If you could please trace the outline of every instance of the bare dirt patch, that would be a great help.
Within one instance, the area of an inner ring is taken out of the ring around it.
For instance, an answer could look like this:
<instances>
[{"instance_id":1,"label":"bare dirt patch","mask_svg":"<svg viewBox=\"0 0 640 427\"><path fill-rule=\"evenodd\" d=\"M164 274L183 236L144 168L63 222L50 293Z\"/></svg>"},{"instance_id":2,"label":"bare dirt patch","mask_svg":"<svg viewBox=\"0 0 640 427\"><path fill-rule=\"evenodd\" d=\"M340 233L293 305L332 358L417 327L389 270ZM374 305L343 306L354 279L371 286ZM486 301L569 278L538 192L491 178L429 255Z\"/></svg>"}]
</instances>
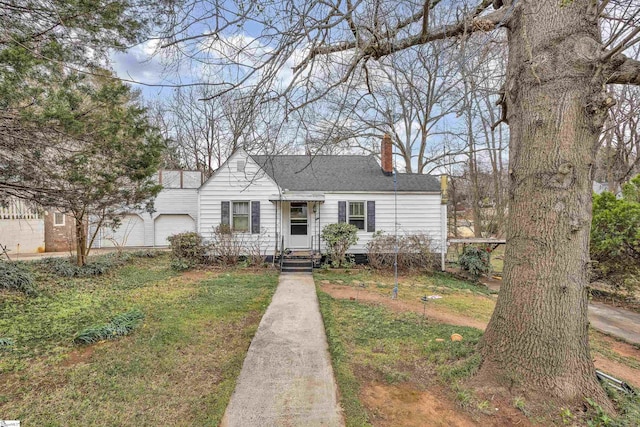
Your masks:
<instances>
[{"instance_id":1,"label":"bare dirt patch","mask_svg":"<svg viewBox=\"0 0 640 427\"><path fill-rule=\"evenodd\" d=\"M462 427L473 427L477 425L474 421L451 403L448 398L444 397L434 389L427 391L419 391L407 384L397 385L388 385L377 383L370 383L362 388L361 399L372 415L372 421L375 426L418 427L422 426L429 427L451 426Z\"/></svg>"},{"instance_id":2,"label":"bare dirt patch","mask_svg":"<svg viewBox=\"0 0 640 427\"><path fill-rule=\"evenodd\" d=\"M433 386L426 390L419 390L408 383L393 385L382 384L377 382L372 382L365 385L360 393L362 402L369 408L373 425L384 427L388 426L399 427L441 427L450 426L457 427L494 426L527 426L532 424L522 415L509 410L505 411L504 406L495 411L495 402L491 402L489 410L496 413L489 415L480 414L473 418L462 409L453 403L451 397L443 390L438 387Z\"/></svg>"},{"instance_id":3,"label":"bare dirt patch","mask_svg":"<svg viewBox=\"0 0 640 427\"><path fill-rule=\"evenodd\" d=\"M620 363L608 359L600 355L593 355L593 357L596 368L613 376L613 377L621 379L636 387L640 388L640 370L635 369Z\"/></svg>"},{"instance_id":4,"label":"bare dirt patch","mask_svg":"<svg viewBox=\"0 0 640 427\"><path fill-rule=\"evenodd\" d=\"M614 338L604 333L597 332L598 340L607 343L611 349L620 355L626 357L633 358L640 361L640 348L628 343Z\"/></svg>"},{"instance_id":5,"label":"bare dirt patch","mask_svg":"<svg viewBox=\"0 0 640 427\"><path fill-rule=\"evenodd\" d=\"M181 279L186 282L190 282L202 280L204 279L216 277L220 273L206 270L189 270L179 274Z\"/></svg>"},{"instance_id":6,"label":"bare dirt patch","mask_svg":"<svg viewBox=\"0 0 640 427\"><path fill-rule=\"evenodd\" d=\"M94 352L94 345L93 345L71 351L68 355L66 359L63 361L62 366L71 366L76 365L82 363L87 363L91 358Z\"/></svg>"},{"instance_id":7,"label":"bare dirt patch","mask_svg":"<svg viewBox=\"0 0 640 427\"><path fill-rule=\"evenodd\" d=\"M365 290L358 291L356 288L346 286L327 284L321 284L320 287L322 291L337 299L355 299L362 301L377 303L391 309L395 312L414 312L422 315L424 308L422 304L418 303L414 303L398 300L393 300L386 296L373 292ZM485 322L445 311L441 308L427 305L426 317L437 322L453 325L474 327L478 329L484 330L486 326Z\"/></svg>"}]
</instances>

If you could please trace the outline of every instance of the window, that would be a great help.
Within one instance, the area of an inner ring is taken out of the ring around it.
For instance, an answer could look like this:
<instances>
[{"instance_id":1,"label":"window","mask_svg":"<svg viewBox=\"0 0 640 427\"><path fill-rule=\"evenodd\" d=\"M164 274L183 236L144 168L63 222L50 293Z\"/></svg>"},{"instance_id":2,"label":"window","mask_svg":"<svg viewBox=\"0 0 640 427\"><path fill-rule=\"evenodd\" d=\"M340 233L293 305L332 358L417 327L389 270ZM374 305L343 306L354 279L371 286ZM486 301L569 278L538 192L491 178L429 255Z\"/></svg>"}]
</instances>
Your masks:
<instances>
[{"instance_id":1,"label":"window","mask_svg":"<svg viewBox=\"0 0 640 427\"><path fill-rule=\"evenodd\" d=\"M247 232L249 231L249 202L233 202L232 205L233 212L232 227L234 231Z\"/></svg>"},{"instance_id":2,"label":"window","mask_svg":"<svg viewBox=\"0 0 640 427\"><path fill-rule=\"evenodd\" d=\"M354 225L360 230L365 230L365 202L349 202L349 208L348 223Z\"/></svg>"},{"instance_id":3,"label":"window","mask_svg":"<svg viewBox=\"0 0 640 427\"><path fill-rule=\"evenodd\" d=\"M237 172L244 172L245 170L245 164L244 160L238 160L236 164Z\"/></svg>"},{"instance_id":4,"label":"window","mask_svg":"<svg viewBox=\"0 0 640 427\"><path fill-rule=\"evenodd\" d=\"M296 203L292 202L290 209L290 235L307 235L308 231L308 225L307 220L308 210L307 203Z\"/></svg>"},{"instance_id":5,"label":"window","mask_svg":"<svg viewBox=\"0 0 640 427\"><path fill-rule=\"evenodd\" d=\"M59 212L55 212L54 215L54 226L64 226L65 224L65 218L64 214Z\"/></svg>"}]
</instances>

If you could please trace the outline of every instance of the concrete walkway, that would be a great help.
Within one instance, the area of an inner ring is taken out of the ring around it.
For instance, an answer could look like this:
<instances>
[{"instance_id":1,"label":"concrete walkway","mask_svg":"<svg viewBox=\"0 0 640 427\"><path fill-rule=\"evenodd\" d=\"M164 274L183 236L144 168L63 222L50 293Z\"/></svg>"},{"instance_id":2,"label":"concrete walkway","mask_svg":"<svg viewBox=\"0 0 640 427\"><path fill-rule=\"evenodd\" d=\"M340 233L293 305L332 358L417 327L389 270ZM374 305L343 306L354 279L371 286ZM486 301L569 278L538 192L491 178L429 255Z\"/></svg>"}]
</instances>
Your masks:
<instances>
[{"instance_id":1,"label":"concrete walkway","mask_svg":"<svg viewBox=\"0 0 640 427\"><path fill-rule=\"evenodd\" d=\"M591 326L596 329L611 335L621 338L630 343L640 345L640 314L635 312L612 306L596 302L591 302L588 309L589 319Z\"/></svg>"},{"instance_id":2,"label":"concrete walkway","mask_svg":"<svg viewBox=\"0 0 640 427\"><path fill-rule=\"evenodd\" d=\"M312 276L307 274L281 274L278 287L271 303L262 319L247 354L235 389L220 426L237 427L266 426L343 426L344 422L337 398L337 389L334 378L323 324L319 309L319 305Z\"/></svg>"}]
</instances>

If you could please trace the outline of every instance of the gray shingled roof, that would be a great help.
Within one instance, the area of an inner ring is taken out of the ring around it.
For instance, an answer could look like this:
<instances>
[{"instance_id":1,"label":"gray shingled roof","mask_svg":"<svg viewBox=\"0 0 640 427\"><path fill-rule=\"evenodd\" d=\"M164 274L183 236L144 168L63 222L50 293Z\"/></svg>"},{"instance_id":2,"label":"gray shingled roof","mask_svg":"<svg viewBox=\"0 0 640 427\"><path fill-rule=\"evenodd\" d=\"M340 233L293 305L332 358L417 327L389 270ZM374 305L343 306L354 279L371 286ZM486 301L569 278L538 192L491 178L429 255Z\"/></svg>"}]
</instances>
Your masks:
<instances>
[{"instance_id":1,"label":"gray shingled roof","mask_svg":"<svg viewBox=\"0 0 640 427\"><path fill-rule=\"evenodd\" d=\"M277 155L273 156L253 155L252 157L281 188L293 191L394 191L393 176L385 176L374 156L342 155L318 155L313 157L301 155ZM398 191L415 191L440 192L439 182L435 177L428 175L400 173L398 177Z\"/></svg>"}]
</instances>

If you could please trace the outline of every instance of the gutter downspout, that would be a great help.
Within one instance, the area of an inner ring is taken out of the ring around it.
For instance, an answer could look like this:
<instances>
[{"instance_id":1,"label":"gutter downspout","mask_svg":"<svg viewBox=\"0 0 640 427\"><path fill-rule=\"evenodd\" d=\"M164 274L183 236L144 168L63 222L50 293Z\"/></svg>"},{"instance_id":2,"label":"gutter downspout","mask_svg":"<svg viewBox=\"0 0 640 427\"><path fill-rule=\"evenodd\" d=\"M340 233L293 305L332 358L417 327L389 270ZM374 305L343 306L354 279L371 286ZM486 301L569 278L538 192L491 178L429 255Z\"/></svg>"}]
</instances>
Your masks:
<instances>
[{"instance_id":1,"label":"gutter downspout","mask_svg":"<svg viewBox=\"0 0 640 427\"><path fill-rule=\"evenodd\" d=\"M278 236L279 238L278 231L278 204L276 200L275 207L275 211L276 209L275 216L274 226L275 236L275 250L272 262L272 265L276 266L275 265L275 257L278 252Z\"/></svg>"}]
</instances>

